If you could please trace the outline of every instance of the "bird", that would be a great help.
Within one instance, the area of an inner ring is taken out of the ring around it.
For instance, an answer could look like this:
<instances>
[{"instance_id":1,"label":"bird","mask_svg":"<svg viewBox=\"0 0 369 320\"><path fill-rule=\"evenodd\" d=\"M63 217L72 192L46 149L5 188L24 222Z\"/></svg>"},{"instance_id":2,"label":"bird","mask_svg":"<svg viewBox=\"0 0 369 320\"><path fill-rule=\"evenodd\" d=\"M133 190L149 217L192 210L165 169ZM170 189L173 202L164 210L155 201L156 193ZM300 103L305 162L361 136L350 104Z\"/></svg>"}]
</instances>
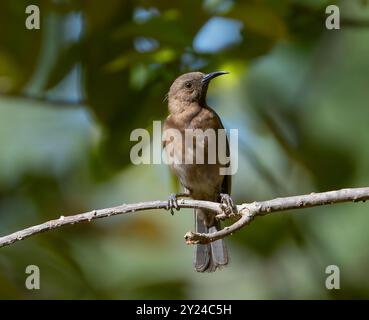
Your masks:
<instances>
[{"instance_id":1,"label":"bird","mask_svg":"<svg viewBox=\"0 0 369 320\"><path fill-rule=\"evenodd\" d=\"M172 172L176 175L184 189L185 193L171 194L168 201L168 208L173 213L173 208L178 209L177 197L189 197L196 200L203 200L219 202L224 204L227 213L234 208L233 202L230 196L231 190L231 175L221 175L219 170L223 165L218 160L211 162L207 153L211 143L215 143L218 149L218 135L210 136L199 142L189 146L185 144L186 134L189 130L199 129L203 131L210 129L217 131L224 128L220 118L214 110L207 105L206 98L209 83L213 78L229 73L223 70L209 73L195 72L186 73L178 77L172 84L167 95L169 115L166 119L163 128L163 146L168 157L178 158L182 161L173 161L169 164ZM193 265L196 272L213 272L226 266L229 261L228 252L223 239L219 239L208 244L195 244ZM221 230L220 222L216 218L214 212L202 209L194 209L195 231L201 233L212 233ZM196 148L202 148L205 155L202 163L184 161L184 159L192 158L196 153ZM174 130L180 133L182 139L176 140L168 133ZM227 157L229 154L229 144L226 138L226 147Z\"/></svg>"}]
</instances>

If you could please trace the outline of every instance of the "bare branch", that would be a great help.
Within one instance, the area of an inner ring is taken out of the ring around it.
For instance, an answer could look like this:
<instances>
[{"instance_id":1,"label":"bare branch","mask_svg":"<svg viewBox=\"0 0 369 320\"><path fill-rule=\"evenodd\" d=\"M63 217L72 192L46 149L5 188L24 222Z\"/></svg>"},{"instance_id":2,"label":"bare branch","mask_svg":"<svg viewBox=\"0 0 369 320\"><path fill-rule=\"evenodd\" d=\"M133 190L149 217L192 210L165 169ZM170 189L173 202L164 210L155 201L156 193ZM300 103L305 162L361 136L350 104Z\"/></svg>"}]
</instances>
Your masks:
<instances>
[{"instance_id":1,"label":"bare branch","mask_svg":"<svg viewBox=\"0 0 369 320\"><path fill-rule=\"evenodd\" d=\"M260 216L276 212L313 207L344 202L357 202L362 201L364 202L369 199L369 188L358 188L344 189L333 191L288 197L278 198L271 200L259 202L254 202L250 204L244 204L237 206L238 214L240 218L238 221L220 231L208 234L189 232L185 235L186 242L190 244L195 243L205 244L230 235L251 222L256 216ZM225 218L224 214L220 214L218 218Z\"/></svg>"},{"instance_id":2,"label":"bare branch","mask_svg":"<svg viewBox=\"0 0 369 320\"><path fill-rule=\"evenodd\" d=\"M227 236L247 225L257 216L265 215L274 212L305 208L330 204L334 204L344 202L355 202L369 200L369 187L365 188L360 188L344 189L320 193L313 193L306 195L278 198L272 200L242 204L237 206L237 212L229 216L238 218L238 220L231 225L215 233L207 234L188 232L185 236L186 242L190 244L194 244L198 243L205 244ZM167 209L168 201L151 201L132 204L125 204L116 207L101 209L66 217L62 216L58 219L49 221L38 225L27 228L0 238L0 248L37 234L64 226L73 224L111 216L115 215L133 213L139 211L157 209ZM197 208L210 210L216 213L219 219L230 218L224 214L221 204L215 202L181 199L177 201L180 208Z\"/></svg>"},{"instance_id":3,"label":"bare branch","mask_svg":"<svg viewBox=\"0 0 369 320\"><path fill-rule=\"evenodd\" d=\"M23 99L43 104L47 104L48 106L65 107L79 107L83 106L87 104L87 100L73 100L59 99L46 96L45 94L41 95L19 94L0 94L0 98L16 99L19 100Z\"/></svg>"}]
</instances>

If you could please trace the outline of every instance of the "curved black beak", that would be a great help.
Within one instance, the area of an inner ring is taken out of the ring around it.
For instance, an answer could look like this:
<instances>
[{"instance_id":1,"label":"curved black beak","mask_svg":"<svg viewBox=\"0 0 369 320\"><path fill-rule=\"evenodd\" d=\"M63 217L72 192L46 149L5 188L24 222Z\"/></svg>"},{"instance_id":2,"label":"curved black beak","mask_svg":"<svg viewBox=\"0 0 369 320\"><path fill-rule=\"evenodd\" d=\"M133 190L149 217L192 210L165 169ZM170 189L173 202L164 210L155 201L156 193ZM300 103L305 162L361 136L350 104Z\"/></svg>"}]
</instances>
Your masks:
<instances>
[{"instance_id":1,"label":"curved black beak","mask_svg":"<svg viewBox=\"0 0 369 320\"><path fill-rule=\"evenodd\" d=\"M230 72L224 71L215 71L217 72L212 72L205 75L204 76L202 79L202 83L204 84L209 82L212 79L221 75L227 74Z\"/></svg>"}]
</instances>

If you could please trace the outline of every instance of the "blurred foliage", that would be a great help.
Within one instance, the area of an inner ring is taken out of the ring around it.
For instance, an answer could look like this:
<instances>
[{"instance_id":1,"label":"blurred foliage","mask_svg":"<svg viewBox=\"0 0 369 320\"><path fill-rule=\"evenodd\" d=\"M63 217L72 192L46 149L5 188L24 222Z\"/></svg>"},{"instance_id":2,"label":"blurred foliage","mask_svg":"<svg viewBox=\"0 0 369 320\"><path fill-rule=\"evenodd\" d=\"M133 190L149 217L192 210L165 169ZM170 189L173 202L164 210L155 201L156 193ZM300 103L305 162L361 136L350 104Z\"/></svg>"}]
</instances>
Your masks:
<instances>
[{"instance_id":1,"label":"blurred foliage","mask_svg":"<svg viewBox=\"0 0 369 320\"><path fill-rule=\"evenodd\" d=\"M171 83L179 74L193 70L209 71L228 69L232 74L211 84L208 100L221 116L227 128L239 128L239 169L233 180L233 197L238 203L294 194L354 186L368 186L369 176L367 138L369 134L368 82L369 66L369 8L366 1L284 0L257 0L243 1L221 0L154 1L2 0L0 4L0 235L57 217L122 203L166 198L176 188L165 165L137 166L130 165L130 132L137 128L152 129L152 121L163 119L167 113L165 95ZM195 298L207 299L218 298L369 298L369 280L364 276L369 264L367 249L369 216L365 204L347 204L280 214L258 219L250 226L228 239L232 261L228 268L215 274L197 274L191 269L192 249L183 244L182 235L192 227L192 216L187 209L173 217L155 211L132 216L118 217L49 232L2 249L0 256L0 298L95 298L130 299ZM334 2L341 8L341 30L325 30L325 7ZM25 267L34 263L41 268L41 291L25 290ZM325 267L333 263L341 268L341 290L329 291L325 288ZM25 7L29 4L38 4L41 12L41 30L25 29Z\"/></svg>"}]
</instances>

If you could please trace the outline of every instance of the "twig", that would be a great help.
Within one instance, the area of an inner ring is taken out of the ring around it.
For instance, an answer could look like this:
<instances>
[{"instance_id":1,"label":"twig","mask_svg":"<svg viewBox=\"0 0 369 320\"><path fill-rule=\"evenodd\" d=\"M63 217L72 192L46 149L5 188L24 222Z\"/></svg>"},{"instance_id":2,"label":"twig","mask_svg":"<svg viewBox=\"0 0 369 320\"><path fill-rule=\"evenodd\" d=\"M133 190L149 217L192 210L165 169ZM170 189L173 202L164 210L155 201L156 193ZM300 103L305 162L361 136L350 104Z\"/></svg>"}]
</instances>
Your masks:
<instances>
[{"instance_id":1,"label":"twig","mask_svg":"<svg viewBox=\"0 0 369 320\"><path fill-rule=\"evenodd\" d=\"M228 236L251 222L257 216L265 215L274 212L318 206L343 202L355 202L369 200L369 187L363 188L342 189L340 190L281 198L271 200L239 205L237 207L237 211L230 216L239 217L236 222L220 231L209 234L205 234L189 232L185 235L186 243L193 244L199 243L204 244ZM38 225L27 228L0 238L0 247L3 247L37 234L66 225L78 223L120 214L132 213L138 211L157 209L167 209L168 201L151 201L132 204L125 204L115 207L96 210L71 216L62 216L58 219L49 221ZM223 212L222 205L218 203L206 201L179 199L177 205L181 208L197 208L209 210L215 212L220 220L228 218Z\"/></svg>"},{"instance_id":2,"label":"twig","mask_svg":"<svg viewBox=\"0 0 369 320\"><path fill-rule=\"evenodd\" d=\"M24 93L25 94L0 94L0 98L10 99L23 99L39 103L46 104L50 106L75 107L80 107L87 104L87 101L82 99L80 100L71 100L61 99L49 97L48 96L44 94L38 95L32 95Z\"/></svg>"}]
</instances>

